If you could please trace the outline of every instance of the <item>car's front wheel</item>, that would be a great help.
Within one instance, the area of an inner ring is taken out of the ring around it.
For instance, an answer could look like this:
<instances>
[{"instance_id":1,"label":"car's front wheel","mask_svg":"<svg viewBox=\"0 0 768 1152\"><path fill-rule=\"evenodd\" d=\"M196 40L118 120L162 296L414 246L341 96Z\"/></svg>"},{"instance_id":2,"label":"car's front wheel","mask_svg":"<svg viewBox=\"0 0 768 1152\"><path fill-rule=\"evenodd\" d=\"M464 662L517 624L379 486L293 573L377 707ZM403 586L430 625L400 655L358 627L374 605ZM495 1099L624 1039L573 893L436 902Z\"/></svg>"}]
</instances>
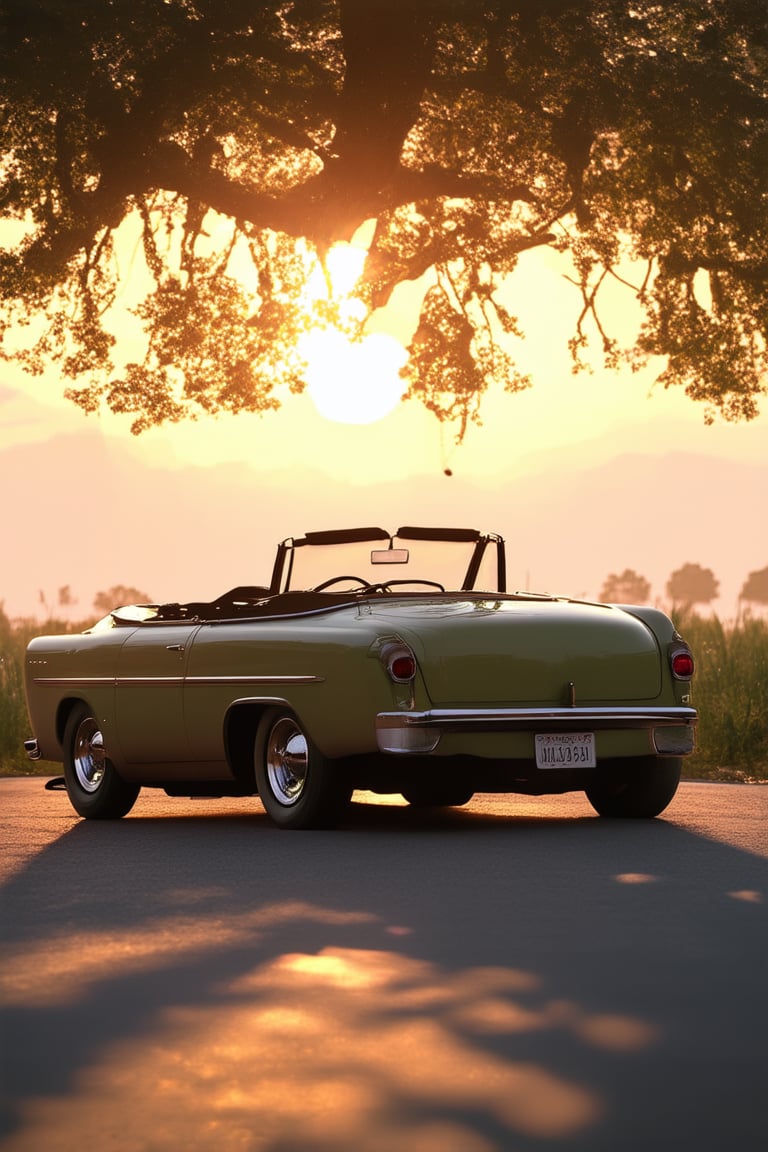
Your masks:
<instances>
[{"instance_id":1,"label":"car's front wheel","mask_svg":"<svg viewBox=\"0 0 768 1152\"><path fill-rule=\"evenodd\" d=\"M288 711L271 710L261 719L255 743L255 775L258 792L265 809L273 822L282 828L295 830L327 827L336 823L349 800L352 792L340 767L324 757L314 745L296 717Z\"/></svg>"},{"instance_id":2,"label":"car's front wheel","mask_svg":"<svg viewBox=\"0 0 768 1152\"><path fill-rule=\"evenodd\" d=\"M69 714L64 735L64 775L69 801L80 816L90 819L115 819L123 817L133 807L140 790L139 786L125 781L120 777L107 754L100 725L86 704L80 704Z\"/></svg>"},{"instance_id":3,"label":"car's front wheel","mask_svg":"<svg viewBox=\"0 0 768 1152\"><path fill-rule=\"evenodd\" d=\"M678 758L662 758L649 756L624 760L617 760L600 764L594 782L584 790L588 799L598 815L613 818L651 818L660 814L672 800L678 787L683 761Z\"/></svg>"}]
</instances>

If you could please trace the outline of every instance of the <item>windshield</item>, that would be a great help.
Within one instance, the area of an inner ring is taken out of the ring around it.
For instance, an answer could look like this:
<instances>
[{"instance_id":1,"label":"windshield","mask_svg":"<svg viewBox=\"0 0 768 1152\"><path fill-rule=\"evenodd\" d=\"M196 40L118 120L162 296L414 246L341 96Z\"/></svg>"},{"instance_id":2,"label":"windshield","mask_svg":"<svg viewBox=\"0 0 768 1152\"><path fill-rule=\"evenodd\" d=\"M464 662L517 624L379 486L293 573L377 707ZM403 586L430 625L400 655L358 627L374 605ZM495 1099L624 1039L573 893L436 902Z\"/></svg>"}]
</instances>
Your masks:
<instances>
[{"instance_id":1,"label":"windshield","mask_svg":"<svg viewBox=\"0 0 768 1152\"><path fill-rule=\"evenodd\" d=\"M280 547L273 580L273 591L311 589L330 581L329 590L343 591L366 585L389 584L402 591L428 591L433 583L450 592L469 588L482 591L503 591L503 542L499 537L482 535L472 530L407 529L403 528L391 535L380 529L364 529L345 532L312 533L301 539L285 541Z\"/></svg>"}]
</instances>

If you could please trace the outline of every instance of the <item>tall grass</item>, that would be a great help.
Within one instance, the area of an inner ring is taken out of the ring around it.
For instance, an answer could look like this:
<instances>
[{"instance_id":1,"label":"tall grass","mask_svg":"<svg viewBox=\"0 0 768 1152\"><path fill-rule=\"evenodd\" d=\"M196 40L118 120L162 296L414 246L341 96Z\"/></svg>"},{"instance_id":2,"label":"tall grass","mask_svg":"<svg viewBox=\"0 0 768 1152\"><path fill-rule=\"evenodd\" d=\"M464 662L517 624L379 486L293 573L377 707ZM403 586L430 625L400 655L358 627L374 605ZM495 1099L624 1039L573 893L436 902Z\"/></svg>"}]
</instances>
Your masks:
<instances>
[{"instance_id":1,"label":"tall grass","mask_svg":"<svg viewBox=\"0 0 768 1152\"><path fill-rule=\"evenodd\" d=\"M768 623L765 619L746 616L727 628L719 619L690 615L676 623L693 650L697 669L693 687L693 702L699 712L697 752L684 763L685 775L707 779L768 780Z\"/></svg>"},{"instance_id":2,"label":"tall grass","mask_svg":"<svg viewBox=\"0 0 768 1152\"><path fill-rule=\"evenodd\" d=\"M21 743L27 734L28 726L23 686L22 665L16 654L4 647L0 654L0 770L15 770L27 760Z\"/></svg>"},{"instance_id":3,"label":"tall grass","mask_svg":"<svg viewBox=\"0 0 768 1152\"><path fill-rule=\"evenodd\" d=\"M688 614L675 621L693 650L697 667L693 688L693 702L700 714L696 752L684 762L684 775L693 778L719 780L768 781L768 620L746 616L728 627L717 619ZM88 625L50 621L43 625L33 622L11 625L0 609L0 774L49 773L58 770L56 765L29 762L22 743L30 734L23 685L24 651L30 638L39 632L79 631Z\"/></svg>"},{"instance_id":4,"label":"tall grass","mask_svg":"<svg viewBox=\"0 0 768 1152\"><path fill-rule=\"evenodd\" d=\"M30 620L12 624L4 614L0 603L0 775L26 775L49 774L60 769L59 765L40 761L35 763L29 760L22 743L32 734L27 713L23 671L26 646L32 637L42 633L59 633L83 630L89 623L71 624L52 619L44 624Z\"/></svg>"}]
</instances>

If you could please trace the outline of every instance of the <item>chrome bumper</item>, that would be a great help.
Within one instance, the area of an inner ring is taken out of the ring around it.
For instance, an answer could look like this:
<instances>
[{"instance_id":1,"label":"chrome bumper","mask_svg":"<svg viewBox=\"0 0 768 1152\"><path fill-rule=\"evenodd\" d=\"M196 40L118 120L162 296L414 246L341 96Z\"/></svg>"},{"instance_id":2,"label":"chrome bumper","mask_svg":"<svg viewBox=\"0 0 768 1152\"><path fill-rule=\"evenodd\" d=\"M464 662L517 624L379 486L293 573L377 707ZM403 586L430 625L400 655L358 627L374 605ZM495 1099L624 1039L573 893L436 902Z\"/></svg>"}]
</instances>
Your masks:
<instances>
[{"instance_id":1,"label":"chrome bumper","mask_svg":"<svg viewBox=\"0 0 768 1152\"><path fill-rule=\"evenodd\" d=\"M669 726L694 728L699 718L695 709L685 706L650 707L640 706L620 707L600 707L469 709L432 709L427 711L381 713L376 716L377 741L380 751L398 754L428 753L436 748L443 731L462 732L538 731L569 732L605 730L651 730Z\"/></svg>"}]
</instances>

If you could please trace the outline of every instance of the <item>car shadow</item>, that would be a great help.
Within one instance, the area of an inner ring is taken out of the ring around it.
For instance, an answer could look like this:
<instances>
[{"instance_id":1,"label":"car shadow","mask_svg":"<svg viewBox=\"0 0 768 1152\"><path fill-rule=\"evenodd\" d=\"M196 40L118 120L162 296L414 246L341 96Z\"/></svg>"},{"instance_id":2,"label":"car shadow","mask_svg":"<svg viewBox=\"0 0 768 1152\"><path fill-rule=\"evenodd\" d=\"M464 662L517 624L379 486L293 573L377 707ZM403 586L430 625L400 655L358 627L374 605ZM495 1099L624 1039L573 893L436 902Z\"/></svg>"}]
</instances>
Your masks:
<instances>
[{"instance_id":1,"label":"car shadow","mask_svg":"<svg viewBox=\"0 0 768 1152\"><path fill-rule=\"evenodd\" d=\"M610 822L587 815L537 815L535 805L505 816L481 806L435 812L384 803L354 803L339 831L286 833L273 828L257 803L156 816L150 804L119 823L76 822L2 888L2 1077L6 1095L0 1130L6 1152L75 1149L95 1140L107 1148L263 1149L273 1152L372 1152L385 1149L495 1152L562 1147L579 1150L762 1149L768 1120L764 1096L768 861L664 821Z\"/></svg>"}]
</instances>

